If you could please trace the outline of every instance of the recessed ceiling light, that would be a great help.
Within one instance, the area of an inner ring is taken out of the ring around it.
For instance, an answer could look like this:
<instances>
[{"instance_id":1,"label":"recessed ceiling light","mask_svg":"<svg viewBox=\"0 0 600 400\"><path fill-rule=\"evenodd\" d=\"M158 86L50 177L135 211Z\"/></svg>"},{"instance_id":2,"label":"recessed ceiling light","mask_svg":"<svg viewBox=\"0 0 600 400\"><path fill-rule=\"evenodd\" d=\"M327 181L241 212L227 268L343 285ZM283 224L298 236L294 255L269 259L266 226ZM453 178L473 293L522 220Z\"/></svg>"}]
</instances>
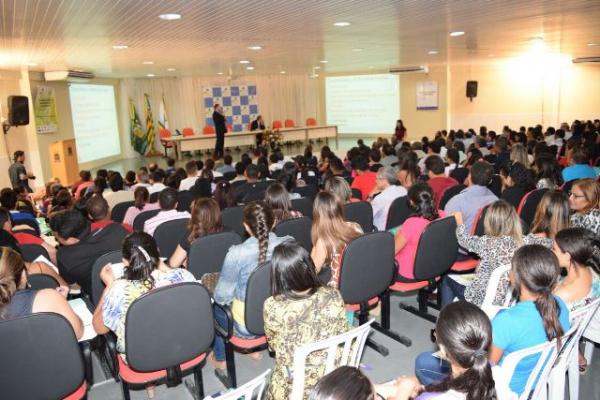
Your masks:
<instances>
[{"instance_id":1,"label":"recessed ceiling light","mask_svg":"<svg viewBox=\"0 0 600 400\"><path fill-rule=\"evenodd\" d=\"M154 63L154 61L143 61L142 64L147 65L153 65Z\"/></svg>"},{"instance_id":2,"label":"recessed ceiling light","mask_svg":"<svg viewBox=\"0 0 600 400\"><path fill-rule=\"evenodd\" d=\"M432 50L428 51L429 56L430 55L434 55L438 54L438 51L436 50Z\"/></svg>"},{"instance_id":3,"label":"recessed ceiling light","mask_svg":"<svg viewBox=\"0 0 600 400\"><path fill-rule=\"evenodd\" d=\"M599 46L600 44L598 43L591 42L586 44L588 45L586 46L591 46L589 47L595 46Z\"/></svg>"},{"instance_id":4,"label":"recessed ceiling light","mask_svg":"<svg viewBox=\"0 0 600 400\"><path fill-rule=\"evenodd\" d=\"M261 50L263 47L259 45L252 45L254 46L249 46L248 48L249 50L253 50L258 51L256 50Z\"/></svg>"},{"instance_id":5,"label":"recessed ceiling light","mask_svg":"<svg viewBox=\"0 0 600 400\"><path fill-rule=\"evenodd\" d=\"M31 63L27 63L27 66L34 67L39 65L37 63L29 62Z\"/></svg>"},{"instance_id":6,"label":"recessed ceiling light","mask_svg":"<svg viewBox=\"0 0 600 400\"><path fill-rule=\"evenodd\" d=\"M165 13L167 14L163 14L159 15L159 18L163 20L171 21L173 20L177 20L181 19L181 15L176 13Z\"/></svg>"},{"instance_id":7,"label":"recessed ceiling light","mask_svg":"<svg viewBox=\"0 0 600 400\"><path fill-rule=\"evenodd\" d=\"M316 70L318 70L322 68L320 66L316 66L312 68Z\"/></svg>"},{"instance_id":8,"label":"recessed ceiling light","mask_svg":"<svg viewBox=\"0 0 600 400\"><path fill-rule=\"evenodd\" d=\"M280 71L280 74L286 74L286 72L287 71L284 70Z\"/></svg>"},{"instance_id":9,"label":"recessed ceiling light","mask_svg":"<svg viewBox=\"0 0 600 400\"><path fill-rule=\"evenodd\" d=\"M116 50L121 50L126 49L129 47L126 45L113 45L112 48Z\"/></svg>"},{"instance_id":10,"label":"recessed ceiling light","mask_svg":"<svg viewBox=\"0 0 600 400\"><path fill-rule=\"evenodd\" d=\"M145 76L149 77L155 77L155 74L151 73L150 73Z\"/></svg>"},{"instance_id":11,"label":"recessed ceiling light","mask_svg":"<svg viewBox=\"0 0 600 400\"><path fill-rule=\"evenodd\" d=\"M224 75L224 73L222 72L218 72L215 74L220 75Z\"/></svg>"},{"instance_id":12,"label":"recessed ceiling light","mask_svg":"<svg viewBox=\"0 0 600 400\"><path fill-rule=\"evenodd\" d=\"M176 69L174 68L167 68L167 71L172 72L176 71Z\"/></svg>"},{"instance_id":13,"label":"recessed ceiling light","mask_svg":"<svg viewBox=\"0 0 600 400\"><path fill-rule=\"evenodd\" d=\"M461 36L465 34L465 32L463 31L452 31L454 32L450 32L450 36L455 37Z\"/></svg>"},{"instance_id":14,"label":"recessed ceiling light","mask_svg":"<svg viewBox=\"0 0 600 400\"><path fill-rule=\"evenodd\" d=\"M328 63L328 60L320 60L320 64L321 63L325 64Z\"/></svg>"},{"instance_id":15,"label":"recessed ceiling light","mask_svg":"<svg viewBox=\"0 0 600 400\"><path fill-rule=\"evenodd\" d=\"M249 70L253 70L256 68L252 66L247 66L246 69Z\"/></svg>"},{"instance_id":16,"label":"recessed ceiling light","mask_svg":"<svg viewBox=\"0 0 600 400\"><path fill-rule=\"evenodd\" d=\"M309 77L313 79L318 78L319 76L319 74L310 74Z\"/></svg>"},{"instance_id":17,"label":"recessed ceiling light","mask_svg":"<svg viewBox=\"0 0 600 400\"><path fill-rule=\"evenodd\" d=\"M369 69L374 69L374 66L369 66Z\"/></svg>"},{"instance_id":18,"label":"recessed ceiling light","mask_svg":"<svg viewBox=\"0 0 600 400\"><path fill-rule=\"evenodd\" d=\"M246 60L242 60L238 63L243 64L250 64L250 61Z\"/></svg>"},{"instance_id":19,"label":"recessed ceiling light","mask_svg":"<svg viewBox=\"0 0 600 400\"><path fill-rule=\"evenodd\" d=\"M347 27L351 25L351 23L349 22L344 21L341 21L333 23L333 26L340 27Z\"/></svg>"},{"instance_id":20,"label":"recessed ceiling light","mask_svg":"<svg viewBox=\"0 0 600 400\"><path fill-rule=\"evenodd\" d=\"M352 51L356 52L360 52L364 50L363 48L353 48Z\"/></svg>"}]
</instances>

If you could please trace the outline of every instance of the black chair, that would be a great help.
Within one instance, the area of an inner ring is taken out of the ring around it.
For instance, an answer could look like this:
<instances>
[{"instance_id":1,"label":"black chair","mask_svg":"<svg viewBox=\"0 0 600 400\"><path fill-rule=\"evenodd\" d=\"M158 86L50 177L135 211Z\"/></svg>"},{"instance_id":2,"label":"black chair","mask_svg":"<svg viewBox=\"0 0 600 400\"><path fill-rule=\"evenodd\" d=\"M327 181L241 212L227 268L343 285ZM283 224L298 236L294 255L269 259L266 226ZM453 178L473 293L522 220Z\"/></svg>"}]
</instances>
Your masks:
<instances>
[{"instance_id":1,"label":"black chair","mask_svg":"<svg viewBox=\"0 0 600 400\"><path fill-rule=\"evenodd\" d=\"M389 208L386 224L386 229L391 229L399 226L403 224L405 220L409 218L409 217L413 212L410 207L407 196L403 196L394 200L391 204Z\"/></svg>"},{"instance_id":2,"label":"black chair","mask_svg":"<svg viewBox=\"0 0 600 400\"><path fill-rule=\"evenodd\" d=\"M404 278L398 275L395 283L389 289L393 291L405 293L417 290L418 309L401 303L400 308L435 323L436 317L428 313L428 296L437 288L437 282L452 266L457 257L458 245L455 233L456 227L456 221L454 217L445 217L431 222L421 234L417 248L414 264L414 279Z\"/></svg>"},{"instance_id":3,"label":"black chair","mask_svg":"<svg viewBox=\"0 0 600 400\"><path fill-rule=\"evenodd\" d=\"M90 299L93 306L95 307L98 303L104 290L105 286L100 277L100 273L103 267L109 263L113 264L122 262L122 254L120 250L117 250L104 254L97 259L94 263L92 267L91 276L91 287L92 291L90 294Z\"/></svg>"},{"instance_id":4,"label":"black chair","mask_svg":"<svg viewBox=\"0 0 600 400\"><path fill-rule=\"evenodd\" d=\"M311 236L312 220L307 217L302 217L298 218L295 218L282 221L277 224L274 229L274 233L278 236L291 236L298 241L298 243L310 253L312 249L312 241Z\"/></svg>"},{"instance_id":5,"label":"black chair","mask_svg":"<svg viewBox=\"0 0 600 400\"><path fill-rule=\"evenodd\" d=\"M531 227L534 220L537 207L541 201L542 197L549 190L544 188L542 189L538 189L531 191L524 196L520 203L517 211L522 221L527 227Z\"/></svg>"},{"instance_id":6,"label":"black chair","mask_svg":"<svg viewBox=\"0 0 600 400\"><path fill-rule=\"evenodd\" d=\"M450 199L464 190L467 186L463 184L458 184L460 185L452 186L445 190L440 201L439 209L443 210Z\"/></svg>"},{"instance_id":7,"label":"black chair","mask_svg":"<svg viewBox=\"0 0 600 400\"><path fill-rule=\"evenodd\" d=\"M236 232L222 232L211 234L198 238L191 244L188 256L188 271L193 274L195 278L199 280L206 273L220 272L226 255L231 246L241 244L242 240Z\"/></svg>"},{"instance_id":8,"label":"black chair","mask_svg":"<svg viewBox=\"0 0 600 400\"><path fill-rule=\"evenodd\" d=\"M237 175L235 171L231 171L223 174L225 178L229 181L231 181L236 178Z\"/></svg>"},{"instance_id":9,"label":"black chair","mask_svg":"<svg viewBox=\"0 0 600 400\"><path fill-rule=\"evenodd\" d=\"M134 201L125 201L127 202L122 202L117 204L112 208L111 213L111 220L118 223L122 223L124 219L125 215L127 211L130 207L134 206Z\"/></svg>"},{"instance_id":10,"label":"black chair","mask_svg":"<svg viewBox=\"0 0 600 400\"><path fill-rule=\"evenodd\" d=\"M152 203L156 203L158 200L160 193L161 192L155 192L151 194L150 194L149 198L149 202Z\"/></svg>"},{"instance_id":11,"label":"black chair","mask_svg":"<svg viewBox=\"0 0 600 400\"><path fill-rule=\"evenodd\" d=\"M478 212L475 218L474 226L474 230L472 230L472 234L476 236L483 236L485 233L484 222L486 213L489 206L490 205L486 205L478 210Z\"/></svg>"},{"instance_id":12,"label":"black chair","mask_svg":"<svg viewBox=\"0 0 600 400\"><path fill-rule=\"evenodd\" d=\"M165 222L159 225L154 232L153 236L158 246L160 256L169 259L177 247L182 236L187 234L187 226L189 222L190 218L183 218Z\"/></svg>"},{"instance_id":13,"label":"black chair","mask_svg":"<svg viewBox=\"0 0 600 400\"><path fill-rule=\"evenodd\" d=\"M300 187L295 187L293 190L294 193L299 193L302 197L306 197L311 199L314 201L315 198L318 192L318 187L314 184L307 184L306 186Z\"/></svg>"},{"instance_id":14,"label":"black chair","mask_svg":"<svg viewBox=\"0 0 600 400\"><path fill-rule=\"evenodd\" d=\"M25 262L32 262L38 258L39 256L43 256L50 261L50 257L47 251L43 246L35 244L25 244L19 246L21 250L22 257Z\"/></svg>"},{"instance_id":15,"label":"black chair","mask_svg":"<svg viewBox=\"0 0 600 400\"><path fill-rule=\"evenodd\" d=\"M373 219L373 212L371 204L367 202L361 201L359 202L348 203L344 205L344 215L346 220L359 224L365 233L371 232L374 230Z\"/></svg>"},{"instance_id":16,"label":"black chair","mask_svg":"<svg viewBox=\"0 0 600 400\"><path fill-rule=\"evenodd\" d=\"M501 197L502 189L502 180L500 176L501 175L495 174L492 176L492 180L490 183L487 187L499 198Z\"/></svg>"},{"instance_id":17,"label":"black chair","mask_svg":"<svg viewBox=\"0 0 600 400\"><path fill-rule=\"evenodd\" d=\"M134 231L137 231L142 232L144 229L144 225L146 221L152 218L158 214L161 210L159 209L155 209L157 210L151 210L142 212L135 217L133 221L133 227Z\"/></svg>"},{"instance_id":18,"label":"black chair","mask_svg":"<svg viewBox=\"0 0 600 400\"><path fill-rule=\"evenodd\" d=\"M27 278L30 287L35 290L48 289L55 289L60 286L58 282L55 278L50 275L44 274L29 274Z\"/></svg>"},{"instance_id":19,"label":"black chair","mask_svg":"<svg viewBox=\"0 0 600 400\"><path fill-rule=\"evenodd\" d=\"M154 289L133 301L127 313L125 325L125 338L127 345L127 364L121 356L116 356L124 399L130 400L130 388L165 379L168 387L176 386L181 383L184 372L193 371L195 387L194 398L204 398L204 392L201 368L207 352L211 346L214 338L214 325L206 322L213 320L213 315L210 295L203 286L195 282L187 282Z\"/></svg>"},{"instance_id":20,"label":"black chair","mask_svg":"<svg viewBox=\"0 0 600 400\"><path fill-rule=\"evenodd\" d=\"M246 204L253 201L257 201L264 200L265 196L266 190L253 190L246 194L242 200L242 203Z\"/></svg>"},{"instance_id":21,"label":"black chair","mask_svg":"<svg viewBox=\"0 0 600 400\"><path fill-rule=\"evenodd\" d=\"M313 206L313 199L305 197L300 198L291 200L292 206L292 210L298 211L302 213L302 215L307 217L312 218Z\"/></svg>"},{"instance_id":22,"label":"black chair","mask_svg":"<svg viewBox=\"0 0 600 400\"><path fill-rule=\"evenodd\" d=\"M394 237L388 232L372 232L359 237L353 240L348 244L343 253L339 276L339 289L346 306L358 312L358 318L361 325L367 322L369 318L368 308L381 300L381 324L376 322L371 325L374 329L407 346L412 344L411 340L390 330L390 304L389 287L393 281L395 273L394 253ZM386 357L389 353L387 348L368 339L367 344Z\"/></svg>"},{"instance_id":23,"label":"black chair","mask_svg":"<svg viewBox=\"0 0 600 400\"><path fill-rule=\"evenodd\" d=\"M450 172L449 176L456 180L460 184L464 184L464 182L468 176L469 174L469 169L464 167L459 167L454 169Z\"/></svg>"},{"instance_id":24,"label":"black chair","mask_svg":"<svg viewBox=\"0 0 600 400\"><path fill-rule=\"evenodd\" d=\"M243 225L243 206L238 206L236 207L231 207L225 208L222 212L222 220L223 226L226 230L230 230L236 232L241 238L245 238L248 235Z\"/></svg>"},{"instance_id":25,"label":"black chair","mask_svg":"<svg viewBox=\"0 0 600 400\"><path fill-rule=\"evenodd\" d=\"M177 195L177 202L178 200L177 209L179 211L188 211L188 213L191 209L191 205L194 200L194 198L193 194L189 191L185 190L186 191L179 191Z\"/></svg>"},{"instance_id":26,"label":"black chair","mask_svg":"<svg viewBox=\"0 0 600 400\"><path fill-rule=\"evenodd\" d=\"M351 188L352 198L356 198L357 199L362 200L362 194L361 190L356 188ZM349 183L350 185L350 182Z\"/></svg>"},{"instance_id":27,"label":"black chair","mask_svg":"<svg viewBox=\"0 0 600 400\"><path fill-rule=\"evenodd\" d=\"M2 389L2 400L19 400L23 399L32 400L63 399L67 397L71 400L84 398L86 394L86 388L83 358L76 338L72 328L68 321L60 315L53 313L36 313L24 317L0 322L0 350L2 354L2 362L0 368L0 378Z\"/></svg>"},{"instance_id":28,"label":"black chair","mask_svg":"<svg viewBox=\"0 0 600 400\"><path fill-rule=\"evenodd\" d=\"M271 262L266 262L258 266L250 275L248 279L245 301L244 321L246 329L256 337L252 339L248 339L235 336L233 325L233 318L229 306L224 306L214 303L218 307L222 308L226 313L228 321L228 325L226 330L221 327L216 321L215 328L217 332L225 341L226 362L227 366L228 378L216 375L226 387L237 387L237 381L234 354L234 348L242 349L246 351L256 351L265 347L267 342L265 336L263 314L263 308L265 300L271 296Z\"/></svg>"}]
</instances>

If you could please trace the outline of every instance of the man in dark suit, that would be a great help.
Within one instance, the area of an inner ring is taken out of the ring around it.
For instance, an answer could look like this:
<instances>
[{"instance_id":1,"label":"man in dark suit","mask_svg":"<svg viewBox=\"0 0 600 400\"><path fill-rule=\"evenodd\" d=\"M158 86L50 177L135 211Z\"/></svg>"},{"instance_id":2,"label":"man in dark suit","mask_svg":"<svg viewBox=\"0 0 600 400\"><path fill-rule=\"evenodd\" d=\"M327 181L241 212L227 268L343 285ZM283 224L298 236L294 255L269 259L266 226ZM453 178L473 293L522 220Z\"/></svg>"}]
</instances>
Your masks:
<instances>
[{"instance_id":1,"label":"man in dark suit","mask_svg":"<svg viewBox=\"0 0 600 400\"><path fill-rule=\"evenodd\" d=\"M251 122L250 131L262 130L260 131L265 130L265 125L263 119L261 115L259 115L255 120ZM263 134L264 133L260 132L256 134L256 146L257 148L261 146L263 141Z\"/></svg>"},{"instance_id":2,"label":"man in dark suit","mask_svg":"<svg viewBox=\"0 0 600 400\"><path fill-rule=\"evenodd\" d=\"M226 123L226 119L223 113L223 108L219 104L215 104L213 113L212 117L215 128L216 134L216 142L214 154L214 158L217 159L222 157L224 152L224 136L227 131Z\"/></svg>"}]
</instances>

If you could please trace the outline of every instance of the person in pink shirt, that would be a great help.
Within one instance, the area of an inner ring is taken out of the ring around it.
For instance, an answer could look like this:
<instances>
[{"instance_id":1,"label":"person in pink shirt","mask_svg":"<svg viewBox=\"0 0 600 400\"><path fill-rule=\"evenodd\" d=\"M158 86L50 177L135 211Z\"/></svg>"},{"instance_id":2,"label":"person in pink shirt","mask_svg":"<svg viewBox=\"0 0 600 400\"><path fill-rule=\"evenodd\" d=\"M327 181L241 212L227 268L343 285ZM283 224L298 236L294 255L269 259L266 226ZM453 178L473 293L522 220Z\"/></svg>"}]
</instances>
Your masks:
<instances>
[{"instance_id":1,"label":"person in pink shirt","mask_svg":"<svg viewBox=\"0 0 600 400\"><path fill-rule=\"evenodd\" d=\"M142 212L146 211L155 210L160 208L158 202L152 203L149 202L149 192L147 188L143 186L135 188L134 195L134 205L128 208L124 217L123 221L123 225L132 227L134 219Z\"/></svg>"},{"instance_id":2,"label":"person in pink shirt","mask_svg":"<svg viewBox=\"0 0 600 400\"><path fill-rule=\"evenodd\" d=\"M395 235L395 244L396 260L399 266L399 273L403 278L410 279L414 279L414 262L418 244L421 234L430 222L444 216L443 212L437 210L432 189L426 183L415 183L408 191L408 198L410 206L414 212L402 225Z\"/></svg>"}]
</instances>

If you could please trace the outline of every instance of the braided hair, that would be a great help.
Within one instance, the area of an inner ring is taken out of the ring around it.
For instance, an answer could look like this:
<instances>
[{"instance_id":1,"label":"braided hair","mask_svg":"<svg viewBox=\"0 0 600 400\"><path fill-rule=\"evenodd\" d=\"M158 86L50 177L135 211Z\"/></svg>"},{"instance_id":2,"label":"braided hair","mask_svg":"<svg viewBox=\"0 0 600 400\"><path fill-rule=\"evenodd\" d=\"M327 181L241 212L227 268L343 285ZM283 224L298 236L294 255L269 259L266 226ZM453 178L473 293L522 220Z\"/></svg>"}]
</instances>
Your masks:
<instances>
[{"instance_id":1,"label":"braided hair","mask_svg":"<svg viewBox=\"0 0 600 400\"><path fill-rule=\"evenodd\" d=\"M268 244L269 234L274 222L271 209L262 201L254 201L247 204L244 208L244 223L249 227L252 234L258 240L259 248L258 264L265 262L267 259Z\"/></svg>"}]
</instances>

